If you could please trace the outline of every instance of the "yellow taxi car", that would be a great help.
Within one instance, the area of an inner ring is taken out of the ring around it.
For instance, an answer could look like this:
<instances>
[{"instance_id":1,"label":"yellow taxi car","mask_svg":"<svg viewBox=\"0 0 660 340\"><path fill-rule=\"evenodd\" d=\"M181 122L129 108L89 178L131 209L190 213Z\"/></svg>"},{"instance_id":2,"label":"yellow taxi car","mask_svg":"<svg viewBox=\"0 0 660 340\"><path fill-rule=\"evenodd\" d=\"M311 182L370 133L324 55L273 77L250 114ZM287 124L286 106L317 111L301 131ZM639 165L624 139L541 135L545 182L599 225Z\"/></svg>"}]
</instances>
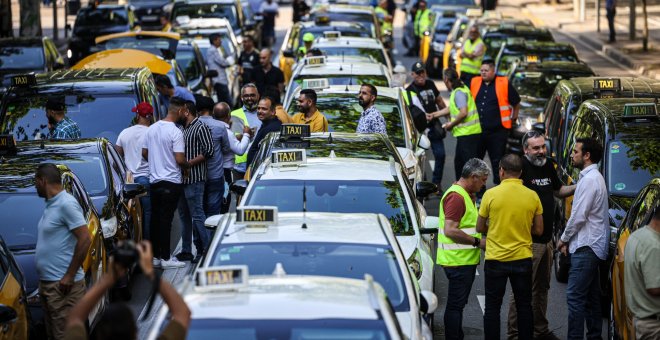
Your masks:
<instances>
[{"instance_id":1,"label":"yellow taxi car","mask_svg":"<svg viewBox=\"0 0 660 340\"><path fill-rule=\"evenodd\" d=\"M649 182L638 194L620 227L616 244L616 249L611 267L612 295L609 322L609 339L614 339L635 340L635 333L632 314L628 308L625 295L624 276L624 255L625 247L629 237L634 231L647 225L651 219L654 212L660 204L660 178L656 177Z\"/></svg>"},{"instance_id":2,"label":"yellow taxi car","mask_svg":"<svg viewBox=\"0 0 660 340\"><path fill-rule=\"evenodd\" d=\"M25 280L23 274L1 236L0 237L0 326L4 330L0 335L0 340L19 340L28 339L28 326L29 316L27 308L27 303L25 291Z\"/></svg>"}]
</instances>

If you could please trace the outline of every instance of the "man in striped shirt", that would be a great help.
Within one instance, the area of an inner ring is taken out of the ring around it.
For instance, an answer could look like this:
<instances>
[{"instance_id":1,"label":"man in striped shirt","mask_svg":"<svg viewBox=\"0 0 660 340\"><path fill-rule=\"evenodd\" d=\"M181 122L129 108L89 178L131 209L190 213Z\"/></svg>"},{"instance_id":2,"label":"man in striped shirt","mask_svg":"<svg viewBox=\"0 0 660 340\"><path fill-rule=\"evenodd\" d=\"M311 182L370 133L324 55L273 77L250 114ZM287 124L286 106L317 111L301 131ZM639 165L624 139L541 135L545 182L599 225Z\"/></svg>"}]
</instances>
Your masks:
<instances>
[{"instance_id":1,"label":"man in striped shirt","mask_svg":"<svg viewBox=\"0 0 660 340\"><path fill-rule=\"evenodd\" d=\"M205 218L204 207L204 192L207 175L207 161L214 153L211 129L197 117L195 103L187 101L179 123L184 127L183 132L186 158L191 167L184 172L183 182L184 186L184 194L179 201L179 212L183 227L182 232L182 252L175 256L180 261L198 261L204 253L209 245L210 237L204 225ZM196 249L196 258L192 254L192 242L193 236Z\"/></svg>"}]
</instances>

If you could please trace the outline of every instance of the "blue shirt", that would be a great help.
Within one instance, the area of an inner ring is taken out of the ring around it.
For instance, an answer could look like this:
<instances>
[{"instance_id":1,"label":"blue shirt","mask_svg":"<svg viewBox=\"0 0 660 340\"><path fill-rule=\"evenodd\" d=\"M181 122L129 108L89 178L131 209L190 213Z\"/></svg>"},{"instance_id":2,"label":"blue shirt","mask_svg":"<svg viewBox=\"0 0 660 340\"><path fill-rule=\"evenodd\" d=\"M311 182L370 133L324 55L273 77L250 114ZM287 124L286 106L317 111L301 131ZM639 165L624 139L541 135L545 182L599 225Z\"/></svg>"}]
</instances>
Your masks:
<instances>
[{"instance_id":1,"label":"blue shirt","mask_svg":"<svg viewBox=\"0 0 660 340\"><path fill-rule=\"evenodd\" d=\"M213 146L213 156L207 160L207 179L219 179L223 177L224 173L223 165L224 161L223 154L229 152L229 146L227 132L224 124L210 116L200 116L199 120L207 126L208 126L211 131Z\"/></svg>"},{"instance_id":2,"label":"blue shirt","mask_svg":"<svg viewBox=\"0 0 660 340\"><path fill-rule=\"evenodd\" d=\"M501 116L495 88L495 79L488 85L484 80L475 98L475 104L476 104L482 130L494 131L504 128L501 122ZM520 103L521 98L509 81L508 86L508 99L509 103L512 107Z\"/></svg>"},{"instance_id":3,"label":"blue shirt","mask_svg":"<svg viewBox=\"0 0 660 340\"><path fill-rule=\"evenodd\" d=\"M51 134L51 139L70 139L81 138L81 132L76 122L75 122L68 117L64 117L61 121L56 124Z\"/></svg>"},{"instance_id":4,"label":"blue shirt","mask_svg":"<svg viewBox=\"0 0 660 340\"><path fill-rule=\"evenodd\" d=\"M179 97L185 100L192 101L193 103L197 103L194 97L190 91L183 87L179 86L174 86L174 93L173 97ZM162 104L165 109L163 115L163 117L167 115L168 107L169 109L170 98L167 97L161 94L159 96Z\"/></svg>"},{"instance_id":5,"label":"blue shirt","mask_svg":"<svg viewBox=\"0 0 660 340\"><path fill-rule=\"evenodd\" d=\"M77 240L72 230L82 226L87 226L82 209L76 199L65 191L63 191L46 201L46 207L38 224L38 234L35 259L39 279L43 281L59 281L65 274L71 262L74 252ZM75 281L83 280L84 276L82 268L78 268L75 277Z\"/></svg>"}]
</instances>

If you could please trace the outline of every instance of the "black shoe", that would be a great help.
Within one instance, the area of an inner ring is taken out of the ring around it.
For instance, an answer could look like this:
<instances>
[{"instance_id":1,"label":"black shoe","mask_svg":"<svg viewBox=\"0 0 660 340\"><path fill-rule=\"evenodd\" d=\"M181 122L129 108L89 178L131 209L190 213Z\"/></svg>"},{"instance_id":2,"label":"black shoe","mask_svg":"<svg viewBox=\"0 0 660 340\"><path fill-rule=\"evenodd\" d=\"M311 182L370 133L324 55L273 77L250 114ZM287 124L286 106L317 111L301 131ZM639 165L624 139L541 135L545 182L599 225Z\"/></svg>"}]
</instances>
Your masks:
<instances>
[{"instance_id":1,"label":"black shoe","mask_svg":"<svg viewBox=\"0 0 660 340\"><path fill-rule=\"evenodd\" d=\"M198 254L192 259L191 263L198 263L204 255L205 254Z\"/></svg>"},{"instance_id":2,"label":"black shoe","mask_svg":"<svg viewBox=\"0 0 660 340\"><path fill-rule=\"evenodd\" d=\"M174 256L180 261L190 261L194 259L194 257L191 253L187 252L182 252Z\"/></svg>"}]
</instances>

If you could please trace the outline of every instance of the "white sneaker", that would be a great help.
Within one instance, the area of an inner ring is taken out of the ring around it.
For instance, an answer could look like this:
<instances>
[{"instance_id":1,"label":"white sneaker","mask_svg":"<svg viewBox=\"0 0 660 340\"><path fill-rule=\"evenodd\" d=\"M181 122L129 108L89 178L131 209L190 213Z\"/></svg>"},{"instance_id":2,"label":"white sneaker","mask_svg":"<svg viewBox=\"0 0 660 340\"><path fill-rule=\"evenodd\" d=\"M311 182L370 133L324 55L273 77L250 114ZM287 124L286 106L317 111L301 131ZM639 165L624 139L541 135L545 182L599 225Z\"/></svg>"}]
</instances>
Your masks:
<instances>
[{"instance_id":1,"label":"white sneaker","mask_svg":"<svg viewBox=\"0 0 660 340\"><path fill-rule=\"evenodd\" d=\"M169 260L161 260L161 265L163 269L174 268L180 268L185 266L186 265L185 263L180 261L175 257L171 257Z\"/></svg>"},{"instance_id":2,"label":"white sneaker","mask_svg":"<svg viewBox=\"0 0 660 340\"><path fill-rule=\"evenodd\" d=\"M153 258L153 262L152 260L153 266L155 268L162 268L161 260L157 258Z\"/></svg>"}]
</instances>

